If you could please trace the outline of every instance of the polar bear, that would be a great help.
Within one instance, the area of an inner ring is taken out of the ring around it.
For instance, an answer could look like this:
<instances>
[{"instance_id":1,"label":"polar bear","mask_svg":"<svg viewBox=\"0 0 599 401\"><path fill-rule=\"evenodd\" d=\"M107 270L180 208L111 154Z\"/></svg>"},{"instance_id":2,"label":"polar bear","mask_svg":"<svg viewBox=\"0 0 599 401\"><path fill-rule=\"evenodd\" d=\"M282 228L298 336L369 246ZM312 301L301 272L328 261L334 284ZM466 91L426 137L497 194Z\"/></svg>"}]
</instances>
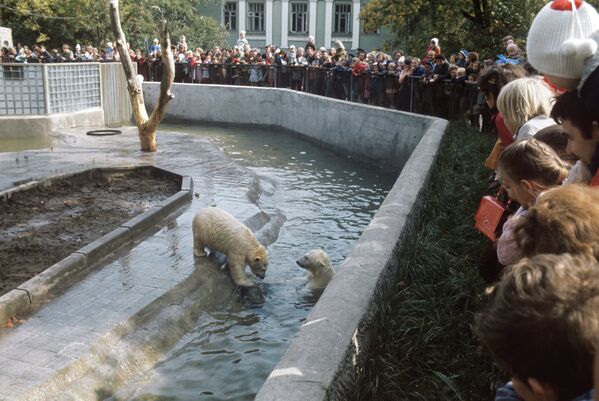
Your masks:
<instances>
[{"instance_id":1,"label":"polar bear","mask_svg":"<svg viewBox=\"0 0 599 401\"><path fill-rule=\"evenodd\" d=\"M328 255L321 249L313 249L308 252L300 259L296 261L299 266L309 272L309 278L308 287L313 290L325 288L328 284L335 274L335 272L331 265Z\"/></svg>"},{"instance_id":2,"label":"polar bear","mask_svg":"<svg viewBox=\"0 0 599 401\"><path fill-rule=\"evenodd\" d=\"M194 255L199 256L206 256L205 247L212 252L217 251L226 255L228 266L233 280L238 286L249 287L254 285L245 275L244 271L246 263L250 265L252 272L257 276L264 279L268 263L268 256L266 248L259 243L250 229L227 212L215 207L205 207L198 211L194 217L192 225L194 244Z\"/></svg>"}]
</instances>

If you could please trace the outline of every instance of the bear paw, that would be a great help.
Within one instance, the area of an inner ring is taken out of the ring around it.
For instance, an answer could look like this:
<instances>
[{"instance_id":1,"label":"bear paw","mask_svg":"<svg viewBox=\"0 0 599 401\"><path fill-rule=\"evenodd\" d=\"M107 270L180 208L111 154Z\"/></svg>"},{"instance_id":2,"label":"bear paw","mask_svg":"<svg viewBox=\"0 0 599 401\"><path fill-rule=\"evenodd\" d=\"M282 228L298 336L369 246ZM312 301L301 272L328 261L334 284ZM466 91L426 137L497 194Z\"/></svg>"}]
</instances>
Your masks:
<instances>
[{"instance_id":1,"label":"bear paw","mask_svg":"<svg viewBox=\"0 0 599 401\"><path fill-rule=\"evenodd\" d=\"M200 257L206 256L207 254L204 250L196 248L194 248L194 255Z\"/></svg>"},{"instance_id":2,"label":"bear paw","mask_svg":"<svg viewBox=\"0 0 599 401\"><path fill-rule=\"evenodd\" d=\"M237 286L242 287L248 288L250 287L254 287L255 285L252 281L245 279L246 280L242 280L236 283Z\"/></svg>"}]
</instances>

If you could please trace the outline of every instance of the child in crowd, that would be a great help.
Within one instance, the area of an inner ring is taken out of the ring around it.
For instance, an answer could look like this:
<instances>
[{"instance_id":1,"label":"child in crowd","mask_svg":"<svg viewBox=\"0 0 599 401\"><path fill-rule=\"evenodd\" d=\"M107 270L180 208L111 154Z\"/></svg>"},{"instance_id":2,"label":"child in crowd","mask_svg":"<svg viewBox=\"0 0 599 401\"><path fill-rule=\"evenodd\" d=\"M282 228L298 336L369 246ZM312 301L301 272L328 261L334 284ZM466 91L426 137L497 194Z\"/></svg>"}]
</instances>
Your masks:
<instances>
[{"instance_id":1,"label":"child in crowd","mask_svg":"<svg viewBox=\"0 0 599 401\"><path fill-rule=\"evenodd\" d=\"M572 2L565 0L555 0L545 5L536 16L529 30L527 41L527 57L532 66L556 87L568 90L578 89L585 100L585 104L599 108L599 94L595 93L599 82L599 57L597 53L599 37L599 13L589 4L580 0L575 0L576 10L572 10Z\"/></svg>"},{"instance_id":2,"label":"child in crowd","mask_svg":"<svg viewBox=\"0 0 599 401\"><path fill-rule=\"evenodd\" d=\"M587 255L599 260L599 188L582 185L564 185L549 190L539 195L534 205L528 209L528 213L517 218L513 223L512 227L515 241L523 252L528 257L543 253L558 254L567 253Z\"/></svg>"},{"instance_id":3,"label":"child in crowd","mask_svg":"<svg viewBox=\"0 0 599 401\"><path fill-rule=\"evenodd\" d=\"M599 185L599 123L598 118L590 113L586 108L583 101L576 92L567 92L558 97L554 106L551 112L551 116L556 122L560 123L568 141L567 152L581 159L575 166L574 174L580 175L580 179L573 179L568 181L580 182L587 176L593 177L590 181L590 185Z\"/></svg>"},{"instance_id":4,"label":"child in crowd","mask_svg":"<svg viewBox=\"0 0 599 401\"><path fill-rule=\"evenodd\" d=\"M497 99L497 107L499 112L503 115L506 126L513 135L515 141L519 141L533 137L535 133L541 129L555 124L555 121L549 117L552 106L553 95L545 83L537 78L530 77L515 80L507 84L501 91Z\"/></svg>"},{"instance_id":5,"label":"child in crowd","mask_svg":"<svg viewBox=\"0 0 599 401\"><path fill-rule=\"evenodd\" d=\"M564 134L562 128L559 124L555 124L538 131L533 138L548 145L555 151L559 158L568 164L573 165L578 159L567 153L567 139Z\"/></svg>"},{"instance_id":6,"label":"child in crowd","mask_svg":"<svg viewBox=\"0 0 599 401\"><path fill-rule=\"evenodd\" d=\"M520 204L520 208L503 226L502 234L497 242L497 252L499 264L506 266L515 263L524 256L524 252L519 248L514 238L512 224L521 216L525 215L528 208L532 206L541 192L553 187L561 185L568 174L568 165L560 159L554 150L548 145L534 139L525 140L515 143L507 147L500 155L497 167L497 176L507 193L510 199Z\"/></svg>"},{"instance_id":7,"label":"child in crowd","mask_svg":"<svg viewBox=\"0 0 599 401\"><path fill-rule=\"evenodd\" d=\"M386 88L387 100L390 108L396 109L396 100L397 94L399 90L399 76L396 70L396 64L392 62L387 65L386 84Z\"/></svg>"},{"instance_id":8,"label":"child in crowd","mask_svg":"<svg viewBox=\"0 0 599 401\"><path fill-rule=\"evenodd\" d=\"M510 401L522 400L563 401L569 400L588 401L593 400L593 358L596 352L596 338L599 331L599 266L593 258L564 254L560 255L540 255L509 267L491 295L489 303L477 318L475 332L498 365L512 377L511 381L497 391L495 400Z\"/></svg>"},{"instance_id":9,"label":"child in crowd","mask_svg":"<svg viewBox=\"0 0 599 401\"><path fill-rule=\"evenodd\" d=\"M479 77L478 81L480 92L483 96L489 113L492 126L497 135L498 139L493 149L485 162L485 166L491 170L495 169L498 157L502 149L510 144L514 141L513 136L505 124L504 117L497 109L497 99L502 88L510 82L525 76L526 72L521 66L509 64L503 64L494 66L487 70Z\"/></svg>"}]
</instances>

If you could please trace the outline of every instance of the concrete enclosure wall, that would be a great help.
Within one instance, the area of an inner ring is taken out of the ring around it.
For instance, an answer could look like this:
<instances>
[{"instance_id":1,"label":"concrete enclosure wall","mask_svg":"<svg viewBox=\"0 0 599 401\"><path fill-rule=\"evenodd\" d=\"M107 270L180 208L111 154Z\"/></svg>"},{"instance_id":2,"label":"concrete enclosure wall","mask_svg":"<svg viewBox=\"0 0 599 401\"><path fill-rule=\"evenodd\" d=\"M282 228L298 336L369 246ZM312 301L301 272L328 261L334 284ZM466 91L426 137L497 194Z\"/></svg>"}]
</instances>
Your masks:
<instances>
[{"instance_id":1,"label":"concrete enclosure wall","mask_svg":"<svg viewBox=\"0 0 599 401\"><path fill-rule=\"evenodd\" d=\"M175 84L173 90L175 97L168 106L167 118L212 123L223 123L248 125L268 125L287 129L305 136L335 151L359 157L364 161L387 170L399 170L408 159L428 127L434 119L413 114L337 100L286 89L239 87L215 85ZM149 112L156 102L159 92L159 83L144 83L144 98Z\"/></svg>"},{"instance_id":2,"label":"concrete enclosure wall","mask_svg":"<svg viewBox=\"0 0 599 401\"><path fill-rule=\"evenodd\" d=\"M292 130L340 151L356 154L383 167L403 168L392 189L349 255L338 269L338 273L326 289L302 326L283 357L269 376L257 396L256 401L306 401L345 400L355 381L355 373L367 347L369 321L376 307L376 296L382 282L392 277L398 266L397 254L401 249L405 232L414 219L433 167L447 122L439 119L374 107L348 103L283 89L247 88L181 84L174 87L175 98L168 110L169 117L205 122L247 123L277 126ZM144 84L147 105L154 105L158 93L158 84Z\"/></svg>"},{"instance_id":3,"label":"concrete enclosure wall","mask_svg":"<svg viewBox=\"0 0 599 401\"><path fill-rule=\"evenodd\" d=\"M23 138L40 137L48 134L55 130L76 127L87 126L104 127L104 114L102 108L91 108L85 110L69 113L59 114L24 116L0 116L0 138L5 139L16 139Z\"/></svg>"}]
</instances>

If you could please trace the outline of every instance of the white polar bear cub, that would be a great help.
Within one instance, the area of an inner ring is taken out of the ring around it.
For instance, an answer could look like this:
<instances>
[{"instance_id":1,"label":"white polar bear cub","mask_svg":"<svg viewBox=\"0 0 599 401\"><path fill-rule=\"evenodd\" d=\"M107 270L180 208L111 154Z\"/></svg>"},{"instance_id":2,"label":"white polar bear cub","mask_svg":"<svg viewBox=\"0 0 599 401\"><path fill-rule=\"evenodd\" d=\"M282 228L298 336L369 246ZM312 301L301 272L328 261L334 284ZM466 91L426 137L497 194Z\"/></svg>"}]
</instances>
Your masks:
<instances>
[{"instance_id":1,"label":"white polar bear cub","mask_svg":"<svg viewBox=\"0 0 599 401\"><path fill-rule=\"evenodd\" d=\"M205 207L198 211L193 220L192 227L194 242L194 255L199 256L205 256L204 248L208 248L212 252L217 251L227 255L227 263L233 280L238 286L250 287L254 285L245 275L244 271L246 263L250 265L252 272L260 278L264 278L268 263L268 256L266 248L259 243L250 229L227 212L215 207Z\"/></svg>"},{"instance_id":2,"label":"white polar bear cub","mask_svg":"<svg viewBox=\"0 0 599 401\"><path fill-rule=\"evenodd\" d=\"M310 278L307 286L311 289L322 289L326 287L335 274L335 272L331 265L328 255L321 249L313 249L308 252L300 259L296 261L298 265L309 272Z\"/></svg>"}]
</instances>

